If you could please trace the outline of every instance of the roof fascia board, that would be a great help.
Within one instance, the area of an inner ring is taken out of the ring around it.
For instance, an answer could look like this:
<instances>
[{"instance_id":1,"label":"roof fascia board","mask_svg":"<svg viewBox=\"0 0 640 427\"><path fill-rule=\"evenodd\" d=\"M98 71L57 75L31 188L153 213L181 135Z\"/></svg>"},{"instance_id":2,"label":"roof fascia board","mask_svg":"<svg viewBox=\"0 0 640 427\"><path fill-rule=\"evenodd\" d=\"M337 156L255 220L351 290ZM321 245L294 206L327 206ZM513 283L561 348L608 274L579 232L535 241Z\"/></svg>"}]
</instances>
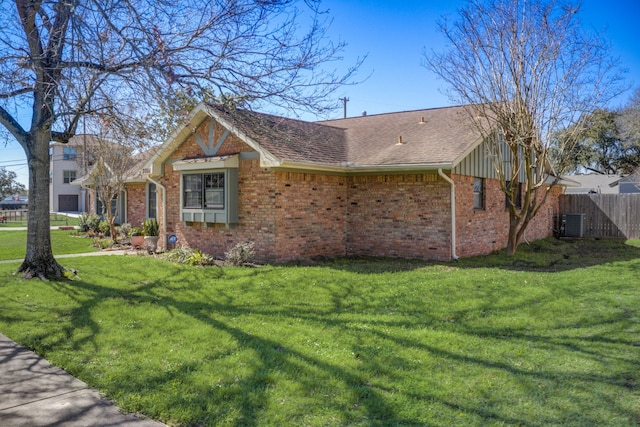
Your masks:
<instances>
[{"instance_id":1,"label":"roof fascia board","mask_svg":"<svg viewBox=\"0 0 640 427\"><path fill-rule=\"evenodd\" d=\"M162 165L165 161L194 131L204 120L208 115L208 111L204 111L204 104L200 103L189 115L187 123L177 128L169 135L167 139L156 152L152 155L143 168L150 170L150 175L158 176L162 176Z\"/></svg>"},{"instance_id":2,"label":"roof fascia board","mask_svg":"<svg viewBox=\"0 0 640 427\"><path fill-rule=\"evenodd\" d=\"M355 165L351 164L337 165L330 165L318 163L306 162L280 161L276 164L261 161L261 166L276 169L282 169L319 172L329 172L347 174L370 173L388 173L436 171L439 169L449 170L453 168L452 163L414 164L382 165Z\"/></svg>"}]
</instances>

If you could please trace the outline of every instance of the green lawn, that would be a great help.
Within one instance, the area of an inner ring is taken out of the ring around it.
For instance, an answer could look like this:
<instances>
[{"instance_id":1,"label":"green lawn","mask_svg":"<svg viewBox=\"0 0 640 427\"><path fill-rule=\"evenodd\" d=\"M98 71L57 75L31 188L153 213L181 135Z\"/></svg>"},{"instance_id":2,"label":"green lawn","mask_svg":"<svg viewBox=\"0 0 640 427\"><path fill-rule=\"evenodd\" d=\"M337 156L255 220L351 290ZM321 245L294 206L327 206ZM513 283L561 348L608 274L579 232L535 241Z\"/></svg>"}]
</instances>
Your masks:
<instances>
[{"instance_id":1,"label":"green lawn","mask_svg":"<svg viewBox=\"0 0 640 427\"><path fill-rule=\"evenodd\" d=\"M174 426L253 426L508 426L636 426L640 421L640 242L598 241L563 242L548 240L523 247L515 258L494 255L444 264L373 259L341 260L316 265L249 268L203 268L174 265L151 257L134 256L63 259L63 265L79 270L78 280L67 282L26 281L11 275L17 265L0 265L0 331L100 390L127 411L139 412Z\"/></svg>"},{"instance_id":2,"label":"green lawn","mask_svg":"<svg viewBox=\"0 0 640 427\"><path fill-rule=\"evenodd\" d=\"M71 254L97 251L92 245L94 240L90 239L70 236L69 230L51 230L51 238L54 255ZM27 235L26 231L6 230L0 232L0 260L11 260L24 258L26 251L26 247Z\"/></svg>"}]
</instances>

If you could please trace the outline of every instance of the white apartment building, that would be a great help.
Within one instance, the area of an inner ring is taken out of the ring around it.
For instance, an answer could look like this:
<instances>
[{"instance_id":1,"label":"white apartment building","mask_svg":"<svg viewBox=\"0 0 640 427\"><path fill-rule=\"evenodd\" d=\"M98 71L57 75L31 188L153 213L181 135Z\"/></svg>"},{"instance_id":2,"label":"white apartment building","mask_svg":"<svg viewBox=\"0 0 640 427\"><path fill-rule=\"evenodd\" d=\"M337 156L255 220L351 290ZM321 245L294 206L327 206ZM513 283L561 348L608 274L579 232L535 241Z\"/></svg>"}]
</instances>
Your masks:
<instances>
[{"instance_id":1,"label":"white apartment building","mask_svg":"<svg viewBox=\"0 0 640 427\"><path fill-rule=\"evenodd\" d=\"M90 148L94 143L94 135L79 134L71 138L68 143L50 143L50 209L54 212L82 212L89 211L89 194L87 190L78 185L73 185L72 182L84 175L87 169L92 163L92 157Z\"/></svg>"}]
</instances>

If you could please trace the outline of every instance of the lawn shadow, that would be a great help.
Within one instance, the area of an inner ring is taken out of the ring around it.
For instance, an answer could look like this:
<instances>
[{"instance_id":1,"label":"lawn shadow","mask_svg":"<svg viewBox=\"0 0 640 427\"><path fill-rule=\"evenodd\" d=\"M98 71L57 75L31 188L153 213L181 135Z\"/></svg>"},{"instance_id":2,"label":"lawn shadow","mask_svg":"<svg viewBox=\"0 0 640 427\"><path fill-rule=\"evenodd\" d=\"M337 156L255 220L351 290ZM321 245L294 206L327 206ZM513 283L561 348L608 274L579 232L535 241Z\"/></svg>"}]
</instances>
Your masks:
<instances>
[{"instance_id":1,"label":"lawn shadow","mask_svg":"<svg viewBox=\"0 0 640 427\"><path fill-rule=\"evenodd\" d=\"M464 258L449 262L433 261L410 260L391 258L361 257L343 257L318 264L341 270L365 274L378 274L410 271L434 265L452 268L495 268L508 270L538 272L561 272L610 263L640 260L640 241L636 240L582 238L584 239L560 239L550 238L521 244L514 256L507 256L503 249L488 255Z\"/></svg>"},{"instance_id":2,"label":"lawn shadow","mask_svg":"<svg viewBox=\"0 0 640 427\"><path fill-rule=\"evenodd\" d=\"M45 353L59 346L78 348L88 344L98 351L97 344L92 338L100 332L100 326L91 315L96 306L110 299L122 300L123 307L150 303L163 308L174 316L178 313L191 317L217 331L214 335L230 335L240 347L252 351L256 356L252 372L235 382L230 391L226 390L223 399L215 395L214 384L196 396L185 391L185 395L177 395L170 406L180 408L181 412L200 412L213 401L221 400L214 413L203 414L205 419L189 420L195 425L215 425L228 422L226 415L237 417L231 425L260 426L260 414L265 408L273 376L283 374L296 381L301 391L310 392L318 387L318 381L313 372L321 372L323 377L336 378L349 390L354 397L352 404L336 410L345 417L339 424L349 424L349 419L372 420L370 425L379 425L375 420L392 419L399 425L417 426L421 424L396 414L392 408L374 387L367 385L367 379L335 363L320 359L292 348L277 337L265 338L223 320L252 315L272 315L273 311L269 306L261 307L237 305L231 300L221 303L207 298L197 301L187 301L174 298L171 292L167 292L167 283L162 280L157 280L132 283L131 289L111 289L79 279L73 282L52 282L48 285L71 298L77 304L68 314L71 320L54 336L31 336L30 347L41 353ZM171 388L173 384L188 383L191 373L204 368L207 360L186 362L176 369L155 372L143 378L126 374L126 380L113 378L122 394L135 396L153 392L160 388ZM285 318L295 319L305 315L303 310L287 309L277 314ZM188 290L198 290L201 284L194 288L185 280L177 280ZM89 334L73 335L76 330L90 330ZM112 277L117 280L118 274L115 270ZM314 317L314 322L320 321L320 317ZM333 406L340 406L339 402L333 402ZM240 414L232 414L240 408ZM158 414L145 414L152 417Z\"/></svg>"},{"instance_id":3,"label":"lawn shadow","mask_svg":"<svg viewBox=\"0 0 640 427\"><path fill-rule=\"evenodd\" d=\"M224 289L235 286L247 292L260 293L259 287L244 285L261 279L261 275L279 274L279 269L258 269L225 275L224 269L212 270L208 281L229 281L210 294L201 278L188 268L169 268L170 278L146 278L143 270L149 266L140 266L135 279L117 288L110 288L80 279L73 282L49 284L57 291L70 297L76 305L66 313L70 319L54 337L46 337L48 347L67 345L71 341L71 348L89 345L97 349L95 335L101 333L101 327L91 313L106 300L121 300L123 308L148 304L160 307L175 318L178 313L210 328L213 336L229 336L238 347L253 354L247 373L219 389L213 381L195 392L175 393L170 406L184 412L201 414L197 418L181 422L193 425L221 424L257 426L268 404L275 377L283 375L295 382L300 393L313 395L322 380L332 379L348 392L349 398L327 397L323 403L336 417L337 425L424 425L415 414L400 414L394 402L398 395L411 398L411 402L430 402L473 417L485 423L533 426L562 423L562 419L551 415L528 419L522 419L505 410L475 400L443 395L438 389L416 391L396 385L416 367L416 362L404 354L379 354L386 348L398 348L455 364L462 370L466 367L479 367L489 372L500 371L537 394L536 386L541 383L550 388L561 386L572 392L574 383L586 389L596 383L637 390L637 374L627 374L639 368L636 360L621 360L628 368L622 373L608 372L585 376L571 369L551 370L545 365L529 368L518 365L526 356L513 357L513 361L498 358L481 349L474 351L458 349L448 343L428 340L432 333L465 336L489 343L502 340L580 354L603 366L613 359L605 352L610 345L637 348L638 343L607 337L627 318L593 319L593 328L603 330L602 334L581 339L552 330L537 333L525 328L482 327L470 320L481 318L482 312L527 310L536 297L500 306L490 294L484 298L486 304L473 307L447 318L436 317L425 307L406 307L405 312L392 315L381 311L377 301L368 300L369 295L360 293L357 284L341 283L317 283L328 295L324 299L334 305L313 305L311 299L278 306L264 299L249 303ZM349 348L361 369L290 345L282 336L258 333L236 320L257 317L288 325L313 325L312 331L338 331L353 337ZM206 369L209 360L189 360L174 369L157 369L147 376L119 373L118 386L130 396L139 396L188 384L192 373ZM327 262L326 266L365 275L410 271L430 265L463 268L492 267L492 256L487 256L465 263L428 263L417 261L394 260L390 266L375 259L345 259ZM608 242L609 262L640 258L637 248L622 243ZM633 419L634 413L613 398L598 396L598 400ZM120 271L112 269L103 273L110 281L121 281ZM368 377L372 371L377 377L390 379L381 385ZM493 267L523 270L502 265L498 255ZM544 247L531 253L555 253ZM576 419L586 420L589 416L575 412ZM207 343L189 342L194 348ZM623 252L629 249L634 256L626 257ZM73 333L79 330L89 331L80 335ZM585 267L574 265L568 269Z\"/></svg>"}]
</instances>

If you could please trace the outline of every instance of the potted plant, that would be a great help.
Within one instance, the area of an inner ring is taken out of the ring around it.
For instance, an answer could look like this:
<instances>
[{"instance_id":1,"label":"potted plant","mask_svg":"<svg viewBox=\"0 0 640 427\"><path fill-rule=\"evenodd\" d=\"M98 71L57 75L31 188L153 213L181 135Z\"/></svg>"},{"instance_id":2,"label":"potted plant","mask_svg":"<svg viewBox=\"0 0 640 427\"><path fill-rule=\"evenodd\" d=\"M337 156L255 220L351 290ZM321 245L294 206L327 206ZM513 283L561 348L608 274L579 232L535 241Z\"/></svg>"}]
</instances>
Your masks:
<instances>
[{"instance_id":1,"label":"potted plant","mask_svg":"<svg viewBox=\"0 0 640 427\"><path fill-rule=\"evenodd\" d=\"M143 221L144 245L150 252L155 252L157 248L157 243L159 239L159 228L158 224L157 219L154 218Z\"/></svg>"},{"instance_id":2,"label":"potted plant","mask_svg":"<svg viewBox=\"0 0 640 427\"><path fill-rule=\"evenodd\" d=\"M136 249L144 247L145 239L143 233L143 229L140 227L132 227L130 230L129 235L131 244L134 249Z\"/></svg>"}]
</instances>

